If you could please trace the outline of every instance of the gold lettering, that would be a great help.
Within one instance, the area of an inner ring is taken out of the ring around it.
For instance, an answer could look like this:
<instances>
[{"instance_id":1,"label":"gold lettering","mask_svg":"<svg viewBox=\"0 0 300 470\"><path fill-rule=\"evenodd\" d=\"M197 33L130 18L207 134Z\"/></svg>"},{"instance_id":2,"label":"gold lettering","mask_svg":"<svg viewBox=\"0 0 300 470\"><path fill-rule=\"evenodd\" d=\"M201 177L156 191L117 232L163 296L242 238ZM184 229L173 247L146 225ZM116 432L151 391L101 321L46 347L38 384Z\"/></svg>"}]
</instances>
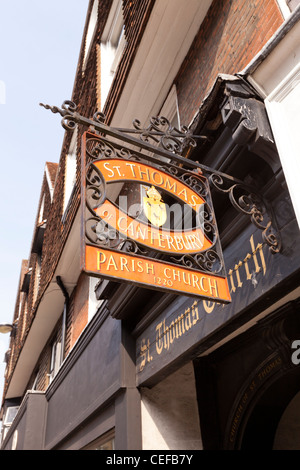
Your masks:
<instances>
[{"instance_id":1,"label":"gold lettering","mask_svg":"<svg viewBox=\"0 0 300 470\"><path fill-rule=\"evenodd\" d=\"M244 261L246 274L246 278L247 280L251 280L252 276L252 275L249 270L248 262L247 262L250 258L251 260L251 255L248 253L245 258Z\"/></svg>"},{"instance_id":2,"label":"gold lettering","mask_svg":"<svg viewBox=\"0 0 300 470\"><path fill-rule=\"evenodd\" d=\"M169 250L170 249L174 249L172 250L176 251L176 249L173 243L173 240L171 236L169 235L166 236L168 245Z\"/></svg>"},{"instance_id":3,"label":"gold lettering","mask_svg":"<svg viewBox=\"0 0 300 470\"><path fill-rule=\"evenodd\" d=\"M183 246L181 237L177 236L174 236L174 239L177 247L177 251L178 249L179 251L183 249Z\"/></svg>"},{"instance_id":4,"label":"gold lettering","mask_svg":"<svg viewBox=\"0 0 300 470\"><path fill-rule=\"evenodd\" d=\"M208 289L205 289L204 284L203 285L205 278L206 280L206 278L202 276L200 279L200 282L201 290L205 291L203 292L208 292Z\"/></svg>"},{"instance_id":5,"label":"gold lettering","mask_svg":"<svg viewBox=\"0 0 300 470\"><path fill-rule=\"evenodd\" d=\"M185 188L183 188L178 194L179 198L182 194L183 195L185 200L187 201L188 200L187 196L187 192Z\"/></svg>"},{"instance_id":6,"label":"gold lettering","mask_svg":"<svg viewBox=\"0 0 300 470\"><path fill-rule=\"evenodd\" d=\"M203 305L204 309L208 314L212 313L212 312L214 309L216 303L214 302L203 300Z\"/></svg>"},{"instance_id":7,"label":"gold lettering","mask_svg":"<svg viewBox=\"0 0 300 470\"><path fill-rule=\"evenodd\" d=\"M112 167L116 169L119 176L122 176L120 172L120 166L114 166Z\"/></svg>"},{"instance_id":8,"label":"gold lettering","mask_svg":"<svg viewBox=\"0 0 300 470\"><path fill-rule=\"evenodd\" d=\"M146 345L146 339L142 339L141 343L140 352L141 359L140 368L139 367L140 372L143 370L146 364L146 362L150 362L151 360L149 351L150 349L150 342L149 338Z\"/></svg>"},{"instance_id":9,"label":"gold lettering","mask_svg":"<svg viewBox=\"0 0 300 470\"><path fill-rule=\"evenodd\" d=\"M138 167L139 171L139 175L142 180L144 180L144 176L146 176L146 180L150 181L150 177L149 170L147 167L144 172L143 170L142 170L140 166Z\"/></svg>"},{"instance_id":10,"label":"gold lettering","mask_svg":"<svg viewBox=\"0 0 300 470\"><path fill-rule=\"evenodd\" d=\"M111 174L107 176L109 177L113 177L114 175L113 169L112 171L109 167L110 163L109 162L105 162L104 165L103 165L106 170L111 172Z\"/></svg>"},{"instance_id":11,"label":"gold lettering","mask_svg":"<svg viewBox=\"0 0 300 470\"><path fill-rule=\"evenodd\" d=\"M256 248L255 247L254 245L253 234L250 239L251 249L252 247L253 258L256 270L255 272L257 273L260 272L261 269L263 269L263 273L265 276L266 270L266 265L261 243L258 244ZM262 265L262 268L259 266L256 253L258 249L259 251L260 257Z\"/></svg>"},{"instance_id":12,"label":"gold lettering","mask_svg":"<svg viewBox=\"0 0 300 470\"><path fill-rule=\"evenodd\" d=\"M200 289L198 282L199 282L198 276L196 274L192 274L193 287L197 287L200 291L201 287Z\"/></svg>"},{"instance_id":13,"label":"gold lettering","mask_svg":"<svg viewBox=\"0 0 300 470\"><path fill-rule=\"evenodd\" d=\"M136 230L137 238L140 235L143 240L147 239L146 238L147 230L145 227L142 231L142 229L140 225L138 225Z\"/></svg>"},{"instance_id":14,"label":"gold lettering","mask_svg":"<svg viewBox=\"0 0 300 470\"><path fill-rule=\"evenodd\" d=\"M195 200L196 197L198 200L198 196L194 195L191 195L191 197L192 203L189 204L193 207L197 205L197 202Z\"/></svg>"},{"instance_id":15,"label":"gold lettering","mask_svg":"<svg viewBox=\"0 0 300 470\"><path fill-rule=\"evenodd\" d=\"M152 178L154 183L159 186L163 184L164 182L164 180L162 174L158 172L154 171L152 174ZM155 176L155 175L159 175L160 177L160 181L156 181Z\"/></svg>"},{"instance_id":16,"label":"gold lettering","mask_svg":"<svg viewBox=\"0 0 300 470\"><path fill-rule=\"evenodd\" d=\"M118 271L118 268L114 258L112 254L109 258L107 265L107 270L109 270L112 265L116 271L117 269Z\"/></svg>"},{"instance_id":17,"label":"gold lettering","mask_svg":"<svg viewBox=\"0 0 300 470\"><path fill-rule=\"evenodd\" d=\"M171 277L171 275L168 275L167 272L168 271L169 273L170 269L171 268L164 268L164 274L169 280Z\"/></svg>"},{"instance_id":18,"label":"gold lettering","mask_svg":"<svg viewBox=\"0 0 300 470\"><path fill-rule=\"evenodd\" d=\"M123 271L125 267L128 272L129 272L129 267L128 269L127 262L128 262L126 258L124 257L120 257L121 270ZM134 259L133 262L134 264ZM134 272L134 269L133 270Z\"/></svg>"},{"instance_id":19,"label":"gold lettering","mask_svg":"<svg viewBox=\"0 0 300 470\"><path fill-rule=\"evenodd\" d=\"M229 280L230 278L231 288L230 293L233 292L237 291L236 290L236 288L234 284L232 275L233 273L232 269L231 268L228 272Z\"/></svg>"},{"instance_id":20,"label":"gold lettering","mask_svg":"<svg viewBox=\"0 0 300 470\"><path fill-rule=\"evenodd\" d=\"M190 313L190 308L189 308L185 310L185 317L186 315L185 322L185 328L187 332L192 326L191 318Z\"/></svg>"},{"instance_id":21,"label":"gold lettering","mask_svg":"<svg viewBox=\"0 0 300 470\"><path fill-rule=\"evenodd\" d=\"M183 282L188 285L191 285L191 274L188 272L187 274L184 270L183 272ZM187 275L187 280L186 278Z\"/></svg>"},{"instance_id":22,"label":"gold lettering","mask_svg":"<svg viewBox=\"0 0 300 470\"><path fill-rule=\"evenodd\" d=\"M136 177L135 170L134 172L134 167L137 166L133 163L126 163L126 166L129 166L131 170L133 178L134 177Z\"/></svg>"},{"instance_id":23,"label":"gold lettering","mask_svg":"<svg viewBox=\"0 0 300 470\"><path fill-rule=\"evenodd\" d=\"M126 217L120 217L117 222L117 226L121 231L125 231L127 230L126 221ZM125 228L121 227L121 221L122 221L125 220Z\"/></svg>"},{"instance_id":24,"label":"gold lettering","mask_svg":"<svg viewBox=\"0 0 300 470\"><path fill-rule=\"evenodd\" d=\"M165 349L169 350L169 342L168 329L166 329L165 324L165 320L163 321L164 337L164 345Z\"/></svg>"},{"instance_id":25,"label":"gold lettering","mask_svg":"<svg viewBox=\"0 0 300 470\"><path fill-rule=\"evenodd\" d=\"M282 361L280 360L282 359L278 358L272 362L265 367L258 375L258 376L260 380L262 379L270 373L276 366L280 365Z\"/></svg>"},{"instance_id":26,"label":"gold lettering","mask_svg":"<svg viewBox=\"0 0 300 470\"><path fill-rule=\"evenodd\" d=\"M142 273L143 272L143 268L142 261L137 261L138 272Z\"/></svg>"},{"instance_id":27,"label":"gold lettering","mask_svg":"<svg viewBox=\"0 0 300 470\"><path fill-rule=\"evenodd\" d=\"M170 343L172 344L175 338L175 326L174 321L172 321L169 327L169 331Z\"/></svg>"},{"instance_id":28,"label":"gold lettering","mask_svg":"<svg viewBox=\"0 0 300 470\"><path fill-rule=\"evenodd\" d=\"M203 233L202 235L196 234L194 236L194 240L196 244L196 245L198 248L202 248L203 244ZM199 242L198 246L196 242L197 241Z\"/></svg>"},{"instance_id":29,"label":"gold lettering","mask_svg":"<svg viewBox=\"0 0 300 470\"><path fill-rule=\"evenodd\" d=\"M97 253L97 270L100 270L100 265L106 261L106 257L103 252L99 251ZM102 257L102 254L104 259L100 258Z\"/></svg>"},{"instance_id":30,"label":"gold lettering","mask_svg":"<svg viewBox=\"0 0 300 470\"><path fill-rule=\"evenodd\" d=\"M134 237L134 224L132 221L128 226L127 229L127 233L128 231L133 239Z\"/></svg>"},{"instance_id":31,"label":"gold lettering","mask_svg":"<svg viewBox=\"0 0 300 470\"><path fill-rule=\"evenodd\" d=\"M163 238L163 234L159 233L158 236L158 242L160 247L165 248L164 240Z\"/></svg>"},{"instance_id":32,"label":"gold lettering","mask_svg":"<svg viewBox=\"0 0 300 470\"><path fill-rule=\"evenodd\" d=\"M210 294L215 296L216 297L220 296L218 294L218 290L217 283L216 279L212 279L208 278L208 281L210 290ZM213 291L215 291L215 294L213 294Z\"/></svg>"},{"instance_id":33,"label":"gold lettering","mask_svg":"<svg viewBox=\"0 0 300 470\"><path fill-rule=\"evenodd\" d=\"M165 183L165 189L167 189L176 194L177 190L177 186L175 181L172 185L170 182L169 178L166 178Z\"/></svg>"},{"instance_id":34,"label":"gold lettering","mask_svg":"<svg viewBox=\"0 0 300 470\"><path fill-rule=\"evenodd\" d=\"M177 318L175 322L176 328L176 338L180 337L181 336L185 333L184 324L184 316L183 314Z\"/></svg>"},{"instance_id":35,"label":"gold lettering","mask_svg":"<svg viewBox=\"0 0 300 470\"><path fill-rule=\"evenodd\" d=\"M239 271L239 267L241 267L243 263L240 260L239 263L235 265L234 270L235 268L236 274L236 276L238 284L237 287L242 287L243 283L241 281Z\"/></svg>"},{"instance_id":36,"label":"gold lettering","mask_svg":"<svg viewBox=\"0 0 300 470\"><path fill-rule=\"evenodd\" d=\"M156 350L158 355L160 355L163 349L162 334L162 322L157 325L156 330L157 334L156 335Z\"/></svg>"},{"instance_id":37,"label":"gold lettering","mask_svg":"<svg viewBox=\"0 0 300 470\"><path fill-rule=\"evenodd\" d=\"M193 322L192 322L194 326L198 321L199 319L199 314L197 305L197 301L195 301L192 306L192 314Z\"/></svg>"},{"instance_id":38,"label":"gold lettering","mask_svg":"<svg viewBox=\"0 0 300 470\"><path fill-rule=\"evenodd\" d=\"M154 265L152 264L149 265L149 263L146 263L146 271L148 275L151 270L152 274L154 274Z\"/></svg>"}]
</instances>

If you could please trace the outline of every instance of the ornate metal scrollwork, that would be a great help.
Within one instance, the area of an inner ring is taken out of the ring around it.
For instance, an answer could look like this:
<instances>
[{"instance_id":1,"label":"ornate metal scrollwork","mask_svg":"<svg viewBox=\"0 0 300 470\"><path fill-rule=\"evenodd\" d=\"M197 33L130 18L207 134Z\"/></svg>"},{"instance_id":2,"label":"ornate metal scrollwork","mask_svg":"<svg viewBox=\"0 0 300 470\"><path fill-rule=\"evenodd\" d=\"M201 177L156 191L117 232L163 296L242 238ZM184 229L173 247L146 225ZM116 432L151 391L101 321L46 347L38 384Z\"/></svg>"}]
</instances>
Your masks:
<instances>
[{"instance_id":1,"label":"ornate metal scrollwork","mask_svg":"<svg viewBox=\"0 0 300 470\"><path fill-rule=\"evenodd\" d=\"M91 160L86 167L86 207L91 216L86 215L85 226L85 234L88 241L95 245L112 249L116 249L135 254L146 255L148 252L143 249L138 243L123 236L116 229L112 227L100 217L96 213L97 208L101 206L106 201L106 184L103 176ZM90 152L93 156L94 159L98 158L99 147L96 151L94 146L95 152Z\"/></svg>"},{"instance_id":2,"label":"ornate metal scrollwork","mask_svg":"<svg viewBox=\"0 0 300 470\"><path fill-rule=\"evenodd\" d=\"M220 273L224 267L224 264L221 256L214 250L210 249L202 253L199 253L195 255L190 255L186 254L180 257L171 257L171 260L176 263L182 264L187 267L191 268L195 268L207 273L216 274Z\"/></svg>"},{"instance_id":3,"label":"ornate metal scrollwork","mask_svg":"<svg viewBox=\"0 0 300 470\"><path fill-rule=\"evenodd\" d=\"M138 134L141 141L154 143L156 145L161 147L168 152L180 155L183 151L189 147L196 147L196 140L208 138L205 136L195 136L187 126L183 126L179 129L173 126L168 119L162 116L157 117L151 117L149 126L146 128L142 128L139 119L133 119L133 129L127 129L111 128L112 131L123 134ZM74 130L77 122L83 124L102 132L109 129L105 125L106 116L100 111L95 112L92 120L85 118L77 113L77 105L71 101L67 100L63 102L61 108L40 103L45 109L49 109L54 113L59 113L63 118L61 122L64 130Z\"/></svg>"},{"instance_id":4,"label":"ornate metal scrollwork","mask_svg":"<svg viewBox=\"0 0 300 470\"><path fill-rule=\"evenodd\" d=\"M127 148L114 145L106 139L102 137L97 138L91 138L87 139L86 146L86 151L89 159L93 161L108 158L123 158L128 160L132 160L140 161L141 159L140 157Z\"/></svg>"},{"instance_id":5,"label":"ornate metal scrollwork","mask_svg":"<svg viewBox=\"0 0 300 470\"><path fill-rule=\"evenodd\" d=\"M159 117L151 117L149 126L147 128L143 129L139 120L135 119L133 123L134 128L140 132L140 139L146 142L153 142L157 145L160 145L169 152L180 154L188 147L196 147L196 137L192 135L192 133L186 126L182 126L180 130L173 126L167 118L161 116ZM199 138L206 139L204 136L196 136Z\"/></svg>"},{"instance_id":6,"label":"ornate metal scrollwork","mask_svg":"<svg viewBox=\"0 0 300 470\"><path fill-rule=\"evenodd\" d=\"M205 176L213 187L224 194L228 194L230 201L234 208L243 214L248 216L253 224L262 231L263 240L270 248L271 253L278 253L281 249L281 242L272 208L263 197L250 187L235 178L202 165L185 158L181 154L190 146L195 148L197 139L206 139L206 136L194 136L188 127L183 126L179 129L175 128L166 117L151 117L148 128L142 128L140 121L136 119L133 122L133 129L125 129L111 128L105 124L105 115L97 110L92 119L85 118L78 113L76 104L66 99L61 107L40 104L54 113L58 113L63 117L62 126L67 130L74 130L77 123L94 130L99 134L99 138L91 139L87 142L87 155L91 161L103 158L124 158L140 161L149 159L156 166L166 171L180 179L201 194L206 200L207 188L197 171ZM90 187L91 197L101 203L104 194L101 185L101 177L94 175L94 179ZM124 140L136 149L142 149L135 152L123 146ZM214 225L208 220L205 221L206 230L213 230ZM114 141L121 141L121 144L115 144L106 136L112 136ZM139 135L140 139L130 136L130 134ZM164 164L161 157L169 163ZM190 175L194 170L196 175ZM156 145L150 145L150 141ZM148 154L142 154L144 150ZM186 170L187 166L191 170Z\"/></svg>"},{"instance_id":7,"label":"ornate metal scrollwork","mask_svg":"<svg viewBox=\"0 0 300 470\"><path fill-rule=\"evenodd\" d=\"M91 243L96 244L103 247L107 246L112 247L117 247L125 241L116 237L116 233L109 228L106 223L96 216L87 217L85 224L85 233L87 238Z\"/></svg>"},{"instance_id":8,"label":"ornate metal scrollwork","mask_svg":"<svg viewBox=\"0 0 300 470\"><path fill-rule=\"evenodd\" d=\"M115 148L110 144L104 140L100 138L88 138L86 144L86 153L90 160L94 161L103 158L113 158L116 156L115 153Z\"/></svg>"},{"instance_id":9,"label":"ornate metal scrollwork","mask_svg":"<svg viewBox=\"0 0 300 470\"><path fill-rule=\"evenodd\" d=\"M204 236L209 238L212 242L212 248L205 251L193 254L186 254L182 256L172 256L170 260L178 264L182 264L187 267L198 269L206 273L217 274L224 270L224 262L219 242L216 221L213 212L208 203L205 203L202 210L199 215L199 223L203 230Z\"/></svg>"},{"instance_id":10,"label":"ornate metal scrollwork","mask_svg":"<svg viewBox=\"0 0 300 470\"><path fill-rule=\"evenodd\" d=\"M85 234L88 241L95 245L105 248L116 250L121 250L129 253L143 255L147 255L148 251L142 248L139 244L134 241L121 236L115 229L110 227L107 223L97 216L93 216L86 219L85 224Z\"/></svg>"},{"instance_id":11,"label":"ornate metal scrollwork","mask_svg":"<svg viewBox=\"0 0 300 470\"><path fill-rule=\"evenodd\" d=\"M228 194L230 201L234 208L243 214L249 216L253 224L262 231L262 236L265 243L269 246L271 253L279 253L281 249L281 242L278 230L276 228L276 221L274 216L273 218L272 208L268 206L266 200L258 193L254 192L253 188L247 186L239 183L232 183L232 180L227 187L223 177L219 174L213 173L209 178L210 181L214 188L223 193Z\"/></svg>"},{"instance_id":12,"label":"ornate metal scrollwork","mask_svg":"<svg viewBox=\"0 0 300 470\"><path fill-rule=\"evenodd\" d=\"M105 181L101 172L91 163L88 163L86 170L86 202L87 206L92 214L96 208L102 205L106 198L106 188Z\"/></svg>"},{"instance_id":13,"label":"ornate metal scrollwork","mask_svg":"<svg viewBox=\"0 0 300 470\"><path fill-rule=\"evenodd\" d=\"M50 109L53 113L59 113L63 118L61 122L62 126L65 130L69 130L73 131L75 129L77 122L77 105L73 102L69 100L65 100L62 105L62 108L58 108L57 106L51 106L46 104L40 103L40 106L42 106L46 109Z\"/></svg>"}]
</instances>

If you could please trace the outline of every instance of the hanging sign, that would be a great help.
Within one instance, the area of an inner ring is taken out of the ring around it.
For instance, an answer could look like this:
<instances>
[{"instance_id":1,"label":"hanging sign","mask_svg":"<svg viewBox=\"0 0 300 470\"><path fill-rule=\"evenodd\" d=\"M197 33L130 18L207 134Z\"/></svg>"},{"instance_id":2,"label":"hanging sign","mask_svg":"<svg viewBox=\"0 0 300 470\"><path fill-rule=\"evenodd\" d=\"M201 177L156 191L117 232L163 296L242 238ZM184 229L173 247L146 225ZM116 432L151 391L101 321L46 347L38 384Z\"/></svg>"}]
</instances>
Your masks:
<instances>
[{"instance_id":1,"label":"hanging sign","mask_svg":"<svg viewBox=\"0 0 300 470\"><path fill-rule=\"evenodd\" d=\"M230 303L230 296L213 212L207 180L204 176L159 162L153 165L138 158L128 149L115 147L112 143L101 137L86 132L83 139L82 195L83 237L82 268L88 273L107 279L118 281L130 282L138 286Z\"/></svg>"}]
</instances>

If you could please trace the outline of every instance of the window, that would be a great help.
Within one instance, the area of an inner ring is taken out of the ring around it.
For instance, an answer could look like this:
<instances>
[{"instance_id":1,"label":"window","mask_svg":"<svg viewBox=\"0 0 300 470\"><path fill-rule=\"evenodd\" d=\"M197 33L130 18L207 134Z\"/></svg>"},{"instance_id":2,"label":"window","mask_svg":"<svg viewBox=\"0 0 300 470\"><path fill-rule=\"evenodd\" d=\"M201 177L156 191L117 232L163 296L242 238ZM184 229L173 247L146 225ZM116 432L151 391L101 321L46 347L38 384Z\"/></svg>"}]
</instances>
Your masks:
<instances>
[{"instance_id":1,"label":"window","mask_svg":"<svg viewBox=\"0 0 300 470\"><path fill-rule=\"evenodd\" d=\"M42 260L41 255L42 254L38 253L37 252L36 256L35 269L35 273L33 291L33 297L32 301L33 305L37 298L39 288L40 284L41 263Z\"/></svg>"},{"instance_id":2,"label":"window","mask_svg":"<svg viewBox=\"0 0 300 470\"><path fill-rule=\"evenodd\" d=\"M24 336L26 329L27 318L28 306L28 298L27 294L24 294L23 297L22 304L23 315L21 321L22 321L21 325L21 329L20 340L21 338L21 341Z\"/></svg>"},{"instance_id":3,"label":"window","mask_svg":"<svg viewBox=\"0 0 300 470\"><path fill-rule=\"evenodd\" d=\"M300 0L287 0L287 2L288 6L291 11L294 11L300 3Z\"/></svg>"},{"instance_id":4,"label":"window","mask_svg":"<svg viewBox=\"0 0 300 470\"><path fill-rule=\"evenodd\" d=\"M10 426L12 423L14 419L17 414L19 407L20 406L15 406L7 408L5 415L4 423L2 423L6 426Z\"/></svg>"},{"instance_id":5,"label":"window","mask_svg":"<svg viewBox=\"0 0 300 470\"><path fill-rule=\"evenodd\" d=\"M122 5L122 1L118 0L114 0L110 12L106 25L101 38L100 52L101 58L101 81L100 85L101 95L101 105L103 106L107 97L109 90L126 43L123 20Z\"/></svg>"},{"instance_id":6,"label":"window","mask_svg":"<svg viewBox=\"0 0 300 470\"><path fill-rule=\"evenodd\" d=\"M48 373L49 379L49 383L51 383L57 373L61 363L61 344L58 340L54 340L51 346L51 357L49 375Z\"/></svg>"},{"instance_id":7,"label":"window","mask_svg":"<svg viewBox=\"0 0 300 470\"><path fill-rule=\"evenodd\" d=\"M294 11L299 4L300 4L300 0L277 0L277 2L282 14L285 19L289 17L290 16L292 11Z\"/></svg>"},{"instance_id":8,"label":"window","mask_svg":"<svg viewBox=\"0 0 300 470\"><path fill-rule=\"evenodd\" d=\"M85 450L106 450L106 451L110 450L114 450L114 430L111 430L111 431L105 434L91 443L82 449Z\"/></svg>"},{"instance_id":9,"label":"window","mask_svg":"<svg viewBox=\"0 0 300 470\"><path fill-rule=\"evenodd\" d=\"M10 406L12 407L8 407L6 411L3 423L2 431L2 438L1 436L2 442L3 442L11 425L12 425L13 421L15 418L18 412L19 408L19 406Z\"/></svg>"},{"instance_id":10,"label":"window","mask_svg":"<svg viewBox=\"0 0 300 470\"><path fill-rule=\"evenodd\" d=\"M96 290L98 285L100 280L96 277L91 276L89 279L89 294L88 315L88 321L92 320L91 319L97 311L103 302L103 300L98 300L96 294Z\"/></svg>"},{"instance_id":11,"label":"window","mask_svg":"<svg viewBox=\"0 0 300 470\"><path fill-rule=\"evenodd\" d=\"M39 374L39 370L35 373L35 377L33 383L31 387L31 390L37 390L37 386Z\"/></svg>"}]
</instances>

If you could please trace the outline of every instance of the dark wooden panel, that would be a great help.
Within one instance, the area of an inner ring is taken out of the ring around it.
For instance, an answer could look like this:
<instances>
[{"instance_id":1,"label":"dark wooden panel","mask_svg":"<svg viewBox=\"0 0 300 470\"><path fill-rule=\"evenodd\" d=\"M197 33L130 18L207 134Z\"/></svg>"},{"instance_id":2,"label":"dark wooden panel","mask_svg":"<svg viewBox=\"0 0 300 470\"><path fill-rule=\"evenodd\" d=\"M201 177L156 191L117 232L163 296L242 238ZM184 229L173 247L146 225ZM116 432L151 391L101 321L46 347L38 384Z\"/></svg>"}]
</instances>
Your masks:
<instances>
[{"instance_id":1,"label":"dark wooden panel","mask_svg":"<svg viewBox=\"0 0 300 470\"><path fill-rule=\"evenodd\" d=\"M169 370L176 364L192 358L209 348L281 298L285 294L299 285L300 249L300 243L299 230L294 220L282 228L283 251L278 254L271 254L267 245L263 244L260 231L254 230L252 225L243 232L235 242L228 246L224 253L232 299L231 304L227 305L179 297L168 306L143 332L137 339L137 381L139 385L150 385L164 373L164 369Z\"/></svg>"}]
</instances>

